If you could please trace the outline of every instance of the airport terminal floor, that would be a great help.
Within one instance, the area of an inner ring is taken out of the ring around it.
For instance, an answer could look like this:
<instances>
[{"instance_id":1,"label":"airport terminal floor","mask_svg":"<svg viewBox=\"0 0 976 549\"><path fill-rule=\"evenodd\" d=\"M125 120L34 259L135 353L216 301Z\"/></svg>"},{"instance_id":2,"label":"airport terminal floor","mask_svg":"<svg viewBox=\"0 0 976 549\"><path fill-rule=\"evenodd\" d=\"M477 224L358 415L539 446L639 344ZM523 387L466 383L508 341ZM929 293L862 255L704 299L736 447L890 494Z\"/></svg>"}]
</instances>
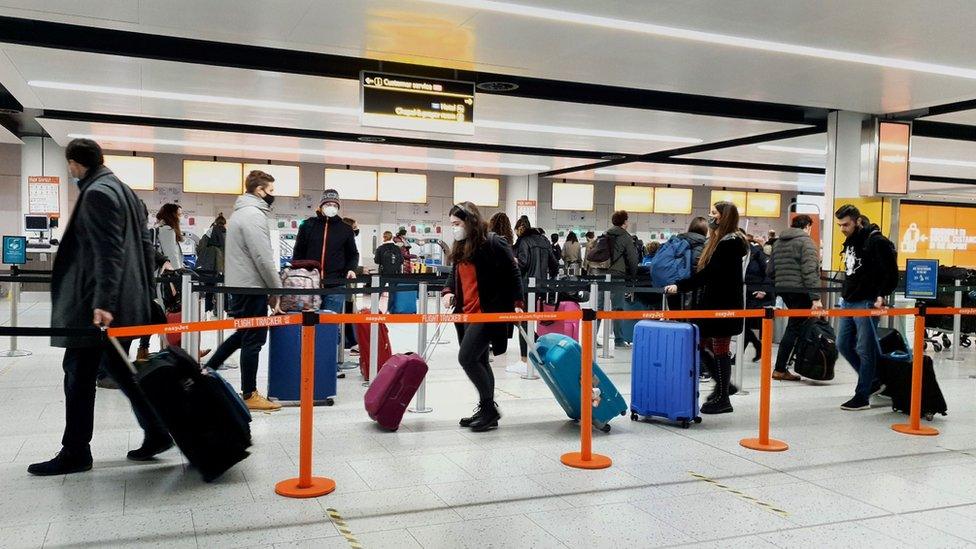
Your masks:
<instances>
[{"instance_id":1,"label":"airport terminal floor","mask_svg":"<svg viewBox=\"0 0 976 549\"><path fill-rule=\"evenodd\" d=\"M579 427L568 420L541 380L527 381L503 369L517 354L517 348L493 361L502 420L498 430L478 434L457 427L457 419L468 413L477 396L456 361L456 334L449 328L430 361L428 400L432 414L407 414L398 433L380 431L363 410L361 379L356 369L340 380L335 407L315 407L314 472L337 481L335 493L316 499L288 499L274 494L274 483L297 474L299 409L254 414L252 455L213 484L203 484L174 448L148 464L127 462L124 454L141 443L141 432L120 392L98 389L92 472L39 479L26 475L26 465L57 453L63 422L60 353L39 339L20 339L33 356L0 361L0 547L381 547L782 547L960 547L976 545L976 409L973 349L961 350L962 363L936 358L940 383L949 404L949 416L937 417L938 437L910 437L893 432L889 426L904 419L880 399L870 411L844 412L838 406L850 396L856 376L841 359L835 380L821 384L775 381L772 390L772 435L791 444L787 453L762 453L740 447L739 439L756 434L758 365L747 362L743 385L750 394L733 396L734 413L712 416L686 430L663 422L636 422L617 417L609 434L595 432L593 450L611 456L614 466L600 471L571 470L560 463L560 454L579 448ZM626 398L630 385L630 349L616 349L614 358L599 361ZM49 304L26 293L20 322L37 326L49 317ZM415 326L389 325L395 351L416 347ZM236 386L240 370L224 370L229 381ZM262 364L258 387L266 382L266 367Z\"/></svg>"}]
</instances>

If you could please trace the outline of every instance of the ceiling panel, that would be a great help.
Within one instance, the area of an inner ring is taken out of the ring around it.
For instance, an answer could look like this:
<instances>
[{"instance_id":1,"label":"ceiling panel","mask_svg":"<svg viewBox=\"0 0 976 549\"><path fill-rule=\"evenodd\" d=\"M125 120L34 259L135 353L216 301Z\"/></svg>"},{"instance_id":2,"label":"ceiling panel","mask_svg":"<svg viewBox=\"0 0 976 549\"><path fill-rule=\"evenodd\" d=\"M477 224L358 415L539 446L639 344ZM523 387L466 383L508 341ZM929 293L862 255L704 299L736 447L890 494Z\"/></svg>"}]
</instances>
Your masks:
<instances>
[{"instance_id":1,"label":"ceiling panel","mask_svg":"<svg viewBox=\"0 0 976 549\"><path fill-rule=\"evenodd\" d=\"M115 150L261 160L326 163L332 164L441 171L456 171L503 175L525 175L542 171L587 163L585 159L548 157L434 149L318 140L314 139L153 127L68 121L42 118L37 120L58 144L64 146L74 137L83 136L94 138L106 149Z\"/></svg>"},{"instance_id":2,"label":"ceiling panel","mask_svg":"<svg viewBox=\"0 0 976 549\"><path fill-rule=\"evenodd\" d=\"M976 17L976 2L945 0L935 10L930 3L907 0L826 0L822 2L782 2L778 0L621 2L582 0L517 0L515 13L499 13L482 9L490 3L468 0L445 2L374 0L334 0L326 3L307 0L216 0L204 3L181 0L171 2L100 0L101 9L83 9L63 0L38 0L29 4L0 0L0 13L158 33L518 74L846 109L867 112L904 110L973 97L973 64L969 22ZM776 53L755 48L770 44L718 44L713 42L742 38L861 55L868 64L819 58L832 52ZM705 39L666 37L639 24L655 24L711 34ZM879 68L869 63L889 63L869 56L880 56L919 63L914 70ZM563 11L548 18L526 17L525 12L535 6ZM580 15L624 19L584 25ZM957 69L955 77L932 74ZM137 23L132 23L133 9L137 9Z\"/></svg>"},{"instance_id":3,"label":"ceiling panel","mask_svg":"<svg viewBox=\"0 0 976 549\"><path fill-rule=\"evenodd\" d=\"M724 140L798 127L787 124L519 98L482 94L478 95L476 133L473 137L360 127L358 116L359 93L357 81L218 67L8 45L2 48L11 64L6 70L0 63L0 79L25 106L37 108L223 122L460 141L577 150L640 154L697 143ZM22 93L25 81L53 81L58 83L117 88L124 90L101 90L53 89L37 86L29 87L31 93ZM198 97L167 98L128 96L143 91L209 96L209 100ZM258 106L227 104L226 98L266 102Z\"/></svg>"},{"instance_id":4,"label":"ceiling panel","mask_svg":"<svg viewBox=\"0 0 976 549\"><path fill-rule=\"evenodd\" d=\"M710 151L685 156L681 158L690 158L733 161L775 164L795 166L806 166L824 168L826 163L824 154L816 154L811 151L825 151L827 144L826 132L819 134L780 140L763 144L742 146Z\"/></svg>"},{"instance_id":5,"label":"ceiling panel","mask_svg":"<svg viewBox=\"0 0 976 549\"><path fill-rule=\"evenodd\" d=\"M652 183L662 185L687 186L737 189L824 192L824 177L819 175L770 172L766 171L645 163L631 163L593 171L587 171L568 174L569 178L585 180L608 181L619 183Z\"/></svg>"}]
</instances>

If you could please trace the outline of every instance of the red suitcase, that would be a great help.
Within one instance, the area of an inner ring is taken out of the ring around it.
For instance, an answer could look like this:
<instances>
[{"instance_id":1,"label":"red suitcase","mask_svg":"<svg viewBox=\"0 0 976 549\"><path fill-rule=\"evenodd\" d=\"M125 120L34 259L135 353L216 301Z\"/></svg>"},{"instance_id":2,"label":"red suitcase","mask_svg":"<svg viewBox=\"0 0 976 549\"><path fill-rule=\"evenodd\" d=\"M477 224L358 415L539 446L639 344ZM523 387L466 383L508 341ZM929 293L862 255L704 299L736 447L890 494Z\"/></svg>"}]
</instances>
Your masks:
<instances>
[{"instance_id":1,"label":"red suitcase","mask_svg":"<svg viewBox=\"0 0 976 549\"><path fill-rule=\"evenodd\" d=\"M167 344L178 347L182 345L182 335L179 333L170 333L166 335ZM182 321L182 316L181 312L168 312L166 315L167 323L172 324L180 324Z\"/></svg>"},{"instance_id":2,"label":"red suitcase","mask_svg":"<svg viewBox=\"0 0 976 549\"><path fill-rule=\"evenodd\" d=\"M355 324L356 337L359 348L359 360L361 373L365 381L369 381L370 336L370 324ZM392 348L390 343L388 327L384 324L379 324L378 335L379 333L377 370L383 367L392 355ZM364 309L359 313L367 314L371 311Z\"/></svg>"},{"instance_id":3,"label":"red suitcase","mask_svg":"<svg viewBox=\"0 0 976 549\"><path fill-rule=\"evenodd\" d=\"M420 356L414 353L395 354L385 363L366 392L364 397L365 407L370 417L385 429L396 431L408 406L421 384L428 370L427 362Z\"/></svg>"}]
</instances>

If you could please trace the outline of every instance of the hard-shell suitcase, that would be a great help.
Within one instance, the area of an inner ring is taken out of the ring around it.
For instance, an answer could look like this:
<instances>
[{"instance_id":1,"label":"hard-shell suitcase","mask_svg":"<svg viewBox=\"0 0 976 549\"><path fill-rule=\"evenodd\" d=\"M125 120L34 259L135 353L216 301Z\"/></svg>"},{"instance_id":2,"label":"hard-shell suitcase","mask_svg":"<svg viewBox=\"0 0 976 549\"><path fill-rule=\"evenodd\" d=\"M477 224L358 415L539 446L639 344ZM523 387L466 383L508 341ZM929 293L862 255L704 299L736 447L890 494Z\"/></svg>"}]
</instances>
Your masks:
<instances>
[{"instance_id":1,"label":"hard-shell suitcase","mask_svg":"<svg viewBox=\"0 0 976 549\"><path fill-rule=\"evenodd\" d=\"M114 337L111 342L133 372L137 383L186 458L201 474L205 482L212 482L234 465L248 456L247 448L251 445L250 414L240 397L220 375L208 368L201 368L199 363L178 347L173 346L133 365Z\"/></svg>"},{"instance_id":2,"label":"hard-shell suitcase","mask_svg":"<svg viewBox=\"0 0 976 549\"><path fill-rule=\"evenodd\" d=\"M168 324L178 324L182 323L182 314L179 310L175 312L166 312L166 320ZM168 344L171 345L178 346L182 345L182 335L179 333L169 333L165 336Z\"/></svg>"},{"instance_id":3,"label":"hard-shell suitcase","mask_svg":"<svg viewBox=\"0 0 976 549\"><path fill-rule=\"evenodd\" d=\"M301 376L301 336L302 326L273 326L269 331L268 396L284 402L298 402L300 398ZM332 405L332 399L337 393L337 356L339 336L338 324L320 324L315 327L315 356L314 401Z\"/></svg>"},{"instance_id":4,"label":"hard-shell suitcase","mask_svg":"<svg viewBox=\"0 0 976 549\"><path fill-rule=\"evenodd\" d=\"M370 324L363 323L355 324L356 339L359 346L359 361L361 374L364 380L369 381L370 340ZM387 325L381 323L378 325L377 366L377 371L383 367L393 354ZM366 315L371 311L364 309L359 312Z\"/></svg>"},{"instance_id":5,"label":"hard-shell suitcase","mask_svg":"<svg viewBox=\"0 0 976 549\"><path fill-rule=\"evenodd\" d=\"M364 402L368 415L386 430L397 431L407 407L419 388L428 370L427 362L420 356L414 353L392 355L385 363L365 393Z\"/></svg>"},{"instance_id":6,"label":"hard-shell suitcase","mask_svg":"<svg viewBox=\"0 0 976 549\"><path fill-rule=\"evenodd\" d=\"M631 343L634 341L634 331L638 321L634 320L615 320L612 322L620 324L620 330L624 340ZM637 300L624 300L623 311L642 311L649 310L649 307Z\"/></svg>"},{"instance_id":7,"label":"hard-shell suitcase","mask_svg":"<svg viewBox=\"0 0 976 549\"><path fill-rule=\"evenodd\" d=\"M697 324L644 320L635 326L632 363L631 419L636 420L640 417L663 417L681 424L684 429L692 422L699 423L701 419L699 413L699 334Z\"/></svg>"},{"instance_id":8,"label":"hard-shell suitcase","mask_svg":"<svg viewBox=\"0 0 976 549\"><path fill-rule=\"evenodd\" d=\"M565 321L542 321L538 322L536 332L540 337L551 333L563 334L570 337L575 340L579 339L580 320L567 320ZM561 301L557 304L549 304L540 300L539 312L554 312L577 311L581 310L579 304L573 301Z\"/></svg>"},{"instance_id":9,"label":"hard-shell suitcase","mask_svg":"<svg viewBox=\"0 0 976 549\"><path fill-rule=\"evenodd\" d=\"M581 416L581 345L575 340L562 334L548 334L539 338L529 355L540 376L549 387L569 418L578 421ZM627 404L613 383L594 361L592 369L593 373L594 400L596 404L593 409L592 417L594 426L605 432L610 432L609 422L616 416L626 414Z\"/></svg>"},{"instance_id":10,"label":"hard-shell suitcase","mask_svg":"<svg viewBox=\"0 0 976 549\"><path fill-rule=\"evenodd\" d=\"M891 397L893 410L909 414L911 398L913 361L911 352L896 351L891 353L881 355L878 362L878 373L882 382L886 387L884 394ZM936 377L931 357L923 356L922 382L921 415L931 421L936 414L947 415L947 404Z\"/></svg>"}]
</instances>

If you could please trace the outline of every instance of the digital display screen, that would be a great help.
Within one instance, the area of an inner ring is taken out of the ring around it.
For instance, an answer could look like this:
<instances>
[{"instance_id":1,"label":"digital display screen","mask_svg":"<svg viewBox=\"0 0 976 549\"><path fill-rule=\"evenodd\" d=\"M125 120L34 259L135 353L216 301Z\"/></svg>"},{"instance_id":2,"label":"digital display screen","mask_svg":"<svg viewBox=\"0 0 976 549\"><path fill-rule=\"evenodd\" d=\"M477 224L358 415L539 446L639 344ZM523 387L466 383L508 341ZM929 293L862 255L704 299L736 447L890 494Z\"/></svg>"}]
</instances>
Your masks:
<instances>
[{"instance_id":1,"label":"digital display screen","mask_svg":"<svg viewBox=\"0 0 976 549\"><path fill-rule=\"evenodd\" d=\"M893 122L880 122L878 130L878 144L877 193L907 195L909 182L909 163L911 128L910 124Z\"/></svg>"},{"instance_id":2,"label":"digital display screen","mask_svg":"<svg viewBox=\"0 0 976 549\"><path fill-rule=\"evenodd\" d=\"M963 206L909 203L903 201L899 208L899 228L896 240L899 244L898 255L899 268L905 268L908 259L938 259L942 265L950 265L968 268L976 268L976 208Z\"/></svg>"},{"instance_id":3,"label":"digital display screen","mask_svg":"<svg viewBox=\"0 0 976 549\"><path fill-rule=\"evenodd\" d=\"M474 129L475 86L473 82L467 82L362 71L360 75L361 91L361 125L387 128L473 135Z\"/></svg>"},{"instance_id":4,"label":"digital display screen","mask_svg":"<svg viewBox=\"0 0 976 549\"><path fill-rule=\"evenodd\" d=\"M25 216L25 226L27 230L48 230L49 227L48 222L48 216Z\"/></svg>"}]
</instances>

